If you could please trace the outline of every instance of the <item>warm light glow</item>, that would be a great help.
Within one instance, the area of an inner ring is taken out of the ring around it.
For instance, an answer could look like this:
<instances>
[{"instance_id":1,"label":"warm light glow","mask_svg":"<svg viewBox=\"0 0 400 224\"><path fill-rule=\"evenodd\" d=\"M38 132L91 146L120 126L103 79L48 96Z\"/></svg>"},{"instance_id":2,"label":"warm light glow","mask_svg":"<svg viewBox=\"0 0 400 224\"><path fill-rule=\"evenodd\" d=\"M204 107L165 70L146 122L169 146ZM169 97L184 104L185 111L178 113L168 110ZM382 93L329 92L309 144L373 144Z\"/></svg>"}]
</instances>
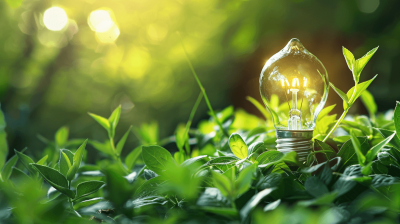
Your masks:
<instances>
[{"instance_id":1,"label":"warm light glow","mask_svg":"<svg viewBox=\"0 0 400 224\"><path fill-rule=\"evenodd\" d=\"M290 85L287 79L285 80L288 87L290 87Z\"/></svg>"},{"instance_id":2,"label":"warm light glow","mask_svg":"<svg viewBox=\"0 0 400 224\"><path fill-rule=\"evenodd\" d=\"M111 17L109 12L105 10L96 10L92 12L91 11L90 17L89 15L88 22L90 27L93 31L101 33L109 31L114 25L114 22Z\"/></svg>"},{"instance_id":3,"label":"warm light glow","mask_svg":"<svg viewBox=\"0 0 400 224\"><path fill-rule=\"evenodd\" d=\"M302 87L306 88L307 86L307 78L304 77L303 79L304 81L304 86Z\"/></svg>"},{"instance_id":4,"label":"warm light glow","mask_svg":"<svg viewBox=\"0 0 400 224\"><path fill-rule=\"evenodd\" d=\"M283 78L281 81L282 85L283 88L285 85Z\"/></svg>"},{"instance_id":5,"label":"warm light glow","mask_svg":"<svg viewBox=\"0 0 400 224\"><path fill-rule=\"evenodd\" d=\"M298 78L294 78L292 82L292 86L294 87L298 87L299 86L299 82Z\"/></svg>"},{"instance_id":6,"label":"warm light glow","mask_svg":"<svg viewBox=\"0 0 400 224\"><path fill-rule=\"evenodd\" d=\"M57 7L51 7L44 12L43 21L47 29L54 31L59 31L63 29L67 24L68 22L68 18L66 13L63 8Z\"/></svg>"},{"instance_id":7,"label":"warm light glow","mask_svg":"<svg viewBox=\"0 0 400 224\"><path fill-rule=\"evenodd\" d=\"M103 43L112 43L117 39L120 34L120 31L117 25L114 24L114 26L105 32L96 32L96 35L99 41Z\"/></svg>"}]
</instances>

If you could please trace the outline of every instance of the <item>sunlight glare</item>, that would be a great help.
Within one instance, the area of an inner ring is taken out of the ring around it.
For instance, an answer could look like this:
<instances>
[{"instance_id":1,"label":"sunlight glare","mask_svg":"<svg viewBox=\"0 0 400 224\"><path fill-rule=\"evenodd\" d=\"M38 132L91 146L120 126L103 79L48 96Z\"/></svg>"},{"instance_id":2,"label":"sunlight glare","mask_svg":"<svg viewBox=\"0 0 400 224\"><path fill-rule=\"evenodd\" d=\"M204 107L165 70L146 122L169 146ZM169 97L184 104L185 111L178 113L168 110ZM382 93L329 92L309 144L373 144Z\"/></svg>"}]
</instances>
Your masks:
<instances>
[{"instance_id":1,"label":"sunlight glare","mask_svg":"<svg viewBox=\"0 0 400 224\"><path fill-rule=\"evenodd\" d=\"M92 30L99 33L106 32L112 28L114 24L109 12L105 10L96 10L92 12L91 13L88 20L89 25Z\"/></svg>"},{"instance_id":2,"label":"sunlight glare","mask_svg":"<svg viewBox=\"0 0 400 224\"><path fill-rule=\"evenodd\" d=\"M66 13L63 8L57 7L51 7L44 12L43 21L47 29L54 31L59 31L63 29L67 24L68 22L68 18Z\"/></svg>"},{"instance_id":3,"label":"sunlight glare","mask_svg":"<svg viewBox=\"0 0 400 224\"><path fill-rule=\"evenodd\" d=\"M112 27L105 32L96 32L96 35L99 41L103 43L112 43L117 39L120 34L120 31L117 25L115 23Z\"/></svg>"}]
</instances>

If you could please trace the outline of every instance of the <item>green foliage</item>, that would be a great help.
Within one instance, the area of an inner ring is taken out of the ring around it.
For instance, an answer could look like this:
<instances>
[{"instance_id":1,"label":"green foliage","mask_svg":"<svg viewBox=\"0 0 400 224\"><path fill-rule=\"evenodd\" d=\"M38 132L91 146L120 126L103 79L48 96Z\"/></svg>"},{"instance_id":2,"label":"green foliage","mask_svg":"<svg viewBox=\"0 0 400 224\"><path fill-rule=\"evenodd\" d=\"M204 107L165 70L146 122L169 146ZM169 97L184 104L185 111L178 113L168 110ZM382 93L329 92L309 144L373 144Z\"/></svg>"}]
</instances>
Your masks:
<instances>
[{"instance_id":1,"label":"green foliage","mask_svg":"<svg viewBox=\"0 0 400 224\"><path fill-rule=\"evenodd\" d=\"M345 95L344 92L337 88L330 82L330 85L335 91L343 100L343 104L344 112L327 135L325 137L323 141L326 141L344 119L349 109L360 96L365 92L367 88L371 83L377 76L376 74L372 79L364 82L359 83L361 73L363 69L367 63L374 54L377 51L378 47L374 48L361 58L355 60L354 55L350 51L343 47L343 53L346 61L349 68L352 72L354 81L356 85L350 89ZM367 106L368 110L373 110L374 103L370 102L374 98L368 97L368 92L366 96L364 93L364 100Z\"/></svg>"},{"instance_id":2,"label":"green foliage","mask_svg":"<svg viewBox=\"0 0 400 224\"><path fill-rule=\"evenodd\" d=\"M3 113L2 113L0 109L0 167L3 167L4 164L7 156L8 148L7 144L6 135L5 129L6 125Z\"/></svg>"},{"instance_id":3,"label":"green foliage","mask_svg":"<svg viewBox=\"0 0 400 224\"><path fill-rule=\"evenodd\" d=\"M168 165L171 163L173 163L173 159L169 151L160 146L154 145L152 146L142 146L142 154L143 160L147 167L159 175L160 175L166 170Z\"/></svg>"},{"instance_id":4,"label":"green foliage","mask_svg":"<svg viewBox=\"0 0 400 224\"><path fill-rule=\"evenodd\" d=\"M68 176L66 176L68 180L72 180L77 172L78 169L80 165L84 154L87 141L86 139L85 141L78 149L75 153L73 157L72 163L70 160L71 167L68 170L67 175Z\"/></svg>"},{"instance_id":5,"label":"green foliage","mask_svg":"<svg viewBox=\"0 0 400 224\"><path fill-rule=\"evenodd\" d=\"M243 159L247 158L248 154L248 148L246 144L242 138L239 134L232 134L229 139L229 145L234 155L241 159Z\"/></svg>"},{"instance_id":6,"label":"green foliage","mask_svg":"<svg viewBox=\"0 0 400 224\"><path fill-rule=\"evenodd\" d=\"M372 82L358 83L361 71L375 50L357 61L347 49L343 49L346 61L356 80L355 87L345 94L332 85L333 89L341 95L345 104L345 113L336 121L336 115L329 114L336 105L327 106L319 115L314 133L314 148L305 162L299 162L297 152L282 153L276 150L276 136L270 116L265 116L266 121L230 106L220 111L210 111L211 118L200 122L197 128L190 124L205 92L199 95L186 124L178 125L174 134L160 141L158 124L153 122L126 130L116 145L114 144L121 111L120 107L113 111L108 119L94 114L89 114L108 132L108 139L103 141L91 140L68 140L69 128L63 127L56 132L54 142L44 139L51 148L37 157L30 157L23 151L17 151L2 167L0 186L0 221L7 223L56 223L89 222L93 219L108 223L263 223L267 220L274 223L379 223L382 219L394 224L399 217L400 205L400 139L398 135L400 124L398 102L392 118L378 114L374 99L365 89ZM356 115L345 117L347 111L360 95L371 116ZM84 157L86 142L98 151L100 159L92 164ZM121 153L132 129L139 141L137 147L125 153ZM248 98L254 105L264 112L256 100ZM279 101L273 100L270 107L279 107ZM340 127L341 136L337 136L332 130Z\"/></svg>"}]
</instances>

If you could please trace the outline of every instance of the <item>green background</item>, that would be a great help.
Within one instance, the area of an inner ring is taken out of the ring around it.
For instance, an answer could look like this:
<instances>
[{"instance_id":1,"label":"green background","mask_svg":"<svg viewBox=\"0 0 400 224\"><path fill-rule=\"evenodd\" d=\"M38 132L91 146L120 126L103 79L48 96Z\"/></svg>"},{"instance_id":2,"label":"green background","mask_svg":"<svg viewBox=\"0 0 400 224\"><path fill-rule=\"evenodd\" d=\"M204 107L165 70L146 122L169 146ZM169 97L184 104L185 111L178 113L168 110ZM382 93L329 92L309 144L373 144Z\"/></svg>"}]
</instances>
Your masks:
<instances>
[{"instance_id":1,"label":"green background","mask_svg":"<svg viewBox=\"0 0 400 224\"><path fill-rule=\"evenodd\" d=\"M180 41L184 43L194 66L214 108L219 111L230 104L258 115L257 109L246 100L246 95L259 99L258 78L262 68L267 59L282 48L293 37L299 38L305 47L323 62L328 72L330 81L345 92L354 84L342 54L342 45L354 52L357 59L374 47L381 46L364 71L361 82L371 78L376 74L380 74L369 88L381 112L394 107L394 101L400 97L398 86L400 79L398 66L400 41L400 26L399 1L359 0L320 1L314 0L292 1L288 0L270 1L206 0L184 1L157 0L153 1L133 0L107 1L103 0L33 1L0 1L0 102L6 118L9 147L19 150L26 146L35 152L46 146L37 138L37 134L53 140L55 131L63 125L68 125L71 138L105 139L107 134L87 113L88 111L107 117L116 106L122 105L120 126L116 134L117 140L131 124L137 126L145 122L158 121L160 128L160 136L165 137L173 133L178 123L185 123L200 91L189 69ZM88 23L88 15L93 11L102 8L110 10L121 32L114 44L100 44ZM44 11L51 6L59 6L65 10L70 20L67 29L57 32L47 30L41 19ZM339 104L333 112L341 113L341 99L331 90L326 105ZM208 117L206 104L202 101L194 119L194 123ZM351 113L367 114L365 109L360 101L352 107ZM139 142L131 137L126 145L133 149Z\"/></svg>"}]
</instances>

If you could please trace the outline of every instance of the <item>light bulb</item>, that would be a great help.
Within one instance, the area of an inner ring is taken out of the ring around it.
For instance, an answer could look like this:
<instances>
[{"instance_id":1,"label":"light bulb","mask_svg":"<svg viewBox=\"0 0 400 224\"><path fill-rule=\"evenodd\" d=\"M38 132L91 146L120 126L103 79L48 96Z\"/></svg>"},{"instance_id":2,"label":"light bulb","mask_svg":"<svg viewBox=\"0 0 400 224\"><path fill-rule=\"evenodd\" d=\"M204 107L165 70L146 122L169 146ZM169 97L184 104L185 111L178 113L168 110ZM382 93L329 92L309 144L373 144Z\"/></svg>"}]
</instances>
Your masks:
<instances>
[{"instance_id":1,"label":"light bulb","mask_svg":"<svg viewBox=\"0 0 400 224\"><path fill-rule=\"evenodd\" d=\"M261 97L268 111L270 112L277 136L277 149L283 153L287 153L291 151L296 151L299 156L300 161L305 161L313 145L312 141L313 131L316 125L317 117L323 108L327 99L329 88L329 83L327 71L321 61L304 47L298 39L292 38L284 48L270 58L263 67L259 80Z\"/></svg>"}]
</instances>

